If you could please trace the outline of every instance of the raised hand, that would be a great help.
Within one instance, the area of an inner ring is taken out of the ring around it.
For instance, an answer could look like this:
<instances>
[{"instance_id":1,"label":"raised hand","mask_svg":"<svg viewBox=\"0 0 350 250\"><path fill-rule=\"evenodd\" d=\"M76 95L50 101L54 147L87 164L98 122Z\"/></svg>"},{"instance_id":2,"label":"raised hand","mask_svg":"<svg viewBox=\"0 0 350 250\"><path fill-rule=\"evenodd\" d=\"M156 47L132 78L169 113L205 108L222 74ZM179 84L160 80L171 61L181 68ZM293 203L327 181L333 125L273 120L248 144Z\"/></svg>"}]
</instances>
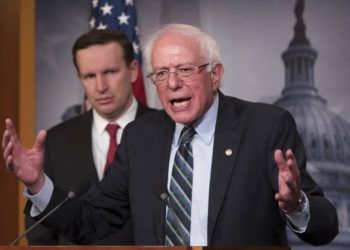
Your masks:
<instances>
[{"instance_id":1,"label":"raised hand","mask_svg":"<svg viewBox=\"0 0 350 250\"><path fill-rule=\"evenodd\" d=\"M46 132L43 130L39 132L37 136L34 144L32 148L28 149L23 147L20 142L16 131L13 122L9 119L5 119L5 131L3 135L2 141L3 155L7 169L11 173L15 176L27 186L30 191L34 194L38 193L41 189L44 183L45 178L43 172L44 150L44 144L46 136Z\"/></svg>"},{"instance_id":2,"label":"raised hand","mask_svg":"<svg viewBox=\"0 0 350 250\"><path fill-rule=\"evenodd\" d=\"M274 158L279 170L278 178L278 182L279 192L275 194L275 198L278 202L280 209L287 213L293 213L298 207L300 199L302 195L301 190L300 177L300 173L293 151L290 149L287 150L284 158L282 151L278 149L274 153Z\"/></svg>"}]
</instances>

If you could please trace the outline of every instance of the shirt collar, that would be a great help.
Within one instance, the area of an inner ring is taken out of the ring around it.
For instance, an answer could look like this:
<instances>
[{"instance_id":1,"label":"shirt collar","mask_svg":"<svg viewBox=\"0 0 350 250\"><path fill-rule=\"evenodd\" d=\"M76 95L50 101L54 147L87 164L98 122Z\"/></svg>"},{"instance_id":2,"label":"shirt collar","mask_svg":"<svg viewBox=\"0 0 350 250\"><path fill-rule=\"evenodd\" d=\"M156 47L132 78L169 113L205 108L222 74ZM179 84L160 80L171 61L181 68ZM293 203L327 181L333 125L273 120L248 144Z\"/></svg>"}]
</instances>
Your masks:
<instances>
[{"instance_id":1,"label":"shirt collar","mask_svg":"<svg viewBox=\"0 0 350 250\"><path fill-rule=\"evenodd\" d=\"M131 105L121 117L112 122L109 121L98 114L94 108L93 111L93 123L99 134L103 133L108 123L113 123L118 124L121 129L124 129L128 123L129 123L135 119L137 110L138 104L135 98L133 96L132 99L132 103Z\"/></svg>"},{"instance_id":2,"label":"shirt collar","mask_svg":"<svg viewBox=\"0 0 350 250\"><path fill-rule=\"evenodd\" d=\"M216 94L214 102L209 109L199 121L195 124L194 123L194 128L196 132L196 133L195 137L197 134L206 144L210 143L214 136L215 129L218 111L218 107L219 99L218 95ZM179 145L179 140L180 134L185 125L180 123L176 123L175 131L173 139L173 143L174 147Z\"/></svg>"}]
</instances>

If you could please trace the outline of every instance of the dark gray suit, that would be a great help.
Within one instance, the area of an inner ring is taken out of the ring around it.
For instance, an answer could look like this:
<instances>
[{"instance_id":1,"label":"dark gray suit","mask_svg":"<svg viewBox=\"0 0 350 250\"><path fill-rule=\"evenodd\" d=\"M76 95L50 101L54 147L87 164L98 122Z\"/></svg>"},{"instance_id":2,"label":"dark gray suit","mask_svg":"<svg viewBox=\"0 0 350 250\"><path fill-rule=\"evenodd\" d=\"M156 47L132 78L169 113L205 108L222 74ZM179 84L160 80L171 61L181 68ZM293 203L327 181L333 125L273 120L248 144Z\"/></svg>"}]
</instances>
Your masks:
<instances>
[{"instance_id":1,"label":"dark gray suit","mask_svg":"<svg viewBox=\"0 0 350 250\"><path fill-rule=\"evenodd\" d=\"M69 192L78 180L91 185L99 181L92 153L92 130L93 114L91 110L87 112L60 124L48 130L45 148L45 172L57 186L66 192ZM30 233L27 238L30 245L62 245L73 244L61 235L48 228L40 225L38 228ZM111 245L133 245L132 228L132 223L128 222L126 227L120 233L111 235L92 244ZM136 115L136 118L155 110L144 106L139 103ZM33 220L26 216L26 228L33 224Z\"/></svg>"},{"instance_id":2,"label":"dark gray suit","mask_svg":"<svg viewBox=\"0 0 350 250\"><path fill-rule=\"evenodd\" d=\"M306 158L302 142L293 119L287 111L270 105L251 103L219 94L219 107L215 135L209 197L208 220L208 245L214 246L261 245L287 245L285 216L281 213L273 195L278 191L278 170L273 158L274 150L279 148L285 150L290 148L295 152L301 173L302 188L309 198L311 218L306 232L298 235L302 239L315 245L324 244L332 240L338 232L337 216L334 208L324 196L322 191L305 170ZM78 199L70 202L48 220L48 224L65 233L70 238L83 243L99 238L113 230L117 231L130 216L133 222L135 245L164 245L166 206L160 201L158 191L154 188L160 183L167 183L169 157L175 124L163 110L145 116L128 125L124 132L122 142L115 159L103 181L92 187L83 201ZM55 188L53 196L44 214L64 197L64 193ZM226 149L231 149L233 153L227 157L225 153Z\"/></svg>"}]
</instances>

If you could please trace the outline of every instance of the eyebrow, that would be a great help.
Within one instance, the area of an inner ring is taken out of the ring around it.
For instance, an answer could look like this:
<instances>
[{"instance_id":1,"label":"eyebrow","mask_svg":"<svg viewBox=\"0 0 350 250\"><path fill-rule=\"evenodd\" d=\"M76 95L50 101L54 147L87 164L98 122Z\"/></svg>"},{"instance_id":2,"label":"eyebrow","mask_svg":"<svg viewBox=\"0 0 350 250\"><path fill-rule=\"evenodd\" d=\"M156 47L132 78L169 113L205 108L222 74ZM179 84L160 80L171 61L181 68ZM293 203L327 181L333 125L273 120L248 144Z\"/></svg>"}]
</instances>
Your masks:
<instances>
[{"instance_id":1,"label":"eyebrow","mask_svg":"<svg viewBox=\"0 0 350 250\"><path fill-rule=\"evenodd\" d=\"M180 64L179 64L173 67L164 67L166 66L162 67L156 67L155 70L162 69L177 68L178 67L190 65L193 66L197 66L193 63L182 63Z\"/></svg>"}]
</instances>

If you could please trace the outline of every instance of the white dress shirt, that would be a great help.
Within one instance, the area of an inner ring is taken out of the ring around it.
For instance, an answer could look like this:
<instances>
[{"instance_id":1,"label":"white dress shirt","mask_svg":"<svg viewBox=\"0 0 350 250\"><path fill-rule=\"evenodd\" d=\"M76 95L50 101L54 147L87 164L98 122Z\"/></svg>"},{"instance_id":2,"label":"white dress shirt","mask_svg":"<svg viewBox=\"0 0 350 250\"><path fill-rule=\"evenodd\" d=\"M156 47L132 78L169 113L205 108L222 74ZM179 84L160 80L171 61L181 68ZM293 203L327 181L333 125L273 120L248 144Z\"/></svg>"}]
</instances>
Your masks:
<instances>
[{"instance_id":1,"label":"white dress shirt","mask_svg":"<svg viewBox=\"0 0 350 250\"><path fill-rule=\"evenodd\" d=\"M93 157L97 173L100 181L103 177L109 144L110 137L108 133L105 129L109 123L113 123L118 124L119 128L117 132L116 140L119 145L122 135L123 131L127 124L134 120L136 116L138 104L135 98L133 97L131 105L125 113L115 121L111 122L102 117L94 110L93 111L92 136L92 149Z\"/></svg>"}]
</instances>

